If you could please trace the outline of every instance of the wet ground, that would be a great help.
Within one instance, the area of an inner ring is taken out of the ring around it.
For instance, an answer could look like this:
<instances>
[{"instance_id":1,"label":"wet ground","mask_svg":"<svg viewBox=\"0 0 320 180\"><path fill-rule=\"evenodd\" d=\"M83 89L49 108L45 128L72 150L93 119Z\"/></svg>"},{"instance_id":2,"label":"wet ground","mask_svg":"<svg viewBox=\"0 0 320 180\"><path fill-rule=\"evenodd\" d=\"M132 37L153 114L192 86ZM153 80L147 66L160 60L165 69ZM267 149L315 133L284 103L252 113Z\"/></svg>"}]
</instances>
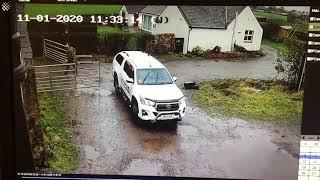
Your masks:
<instances>
[{"instance_id":1,"label":"wet ground","mask_svg":"<svg viewBox=\"0 0 320 180\"><path fill-rule=\"evenodd\" d=\"M154 124L140 124L132 119L128 106L122 99L114 95L113 82L111 72L111 64L102 63L101 68L102 79L100 88L79 89L76 95L68 95L64 97L65 109L71 125L71 132L73 136L73 140L80 152L79 167L74 173L113 174L136 175L180 176L203 177L249 178L262 179L296 179L298 162L297 158L299 137L299 127L287 129L264 123L250 123L245 120L234 118L228 119L214 115L208 115L205 111L193 104L190 90L182 90L187 98L187 113L184 119L175 127L168 123ZM182 89L182 82L190 80L199 80L228 77L249 77L266 79L277 77L274 67L274 58L263 58L244 62L208 61L195 62L191 61L168 61L164 63L172 74L179 77L178 84ZM274 56L272 50L268 56Z\"/></svg>"}]
</instances>

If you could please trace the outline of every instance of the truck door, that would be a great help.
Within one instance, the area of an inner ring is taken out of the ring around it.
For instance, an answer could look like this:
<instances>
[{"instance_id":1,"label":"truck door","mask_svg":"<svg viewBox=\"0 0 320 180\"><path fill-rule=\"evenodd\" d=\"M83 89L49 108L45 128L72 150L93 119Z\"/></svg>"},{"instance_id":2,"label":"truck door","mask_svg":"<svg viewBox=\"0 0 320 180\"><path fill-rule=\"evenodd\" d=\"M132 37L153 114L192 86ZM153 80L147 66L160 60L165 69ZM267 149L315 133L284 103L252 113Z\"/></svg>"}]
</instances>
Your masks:
<instances>
[{"instance_id":1,"label":"truck door","mask_svg":"<svg viewBox=\"0 0 320 180\"><path fill-rule=\"evenodd\" d=\"M121 82L122 84L123 90L126 96L130 101L131 99L131 94L132 88L134 81L134 69L132 65L127 61L126 61L123 67Z\"/></svg>"}]
</instances>

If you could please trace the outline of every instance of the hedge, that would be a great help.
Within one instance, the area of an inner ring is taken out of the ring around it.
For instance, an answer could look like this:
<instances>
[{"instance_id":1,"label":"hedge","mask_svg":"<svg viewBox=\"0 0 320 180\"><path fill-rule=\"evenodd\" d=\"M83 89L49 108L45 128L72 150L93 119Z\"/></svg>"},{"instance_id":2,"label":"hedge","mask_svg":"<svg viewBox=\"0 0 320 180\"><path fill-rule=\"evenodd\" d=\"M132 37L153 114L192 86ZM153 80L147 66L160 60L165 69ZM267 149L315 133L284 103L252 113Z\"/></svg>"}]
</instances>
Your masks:
<instances>
[{"instance_id":1,"label":"hedge","mask_svg":"<svg viewBox=\"0 0 320 180\"><path fill-rule=\"evenodd\" d=\"M105 54L110 55L114 55L121 51L126 50L133 50L144 51L146 50L146 46L149 41L153 40L153 35L149 34L150 33L138 32L134 33L120 32L114 32L116 33L112 33L108 34L104 40L106 42L104 43L105 47L104 48L102 47L101 49L105 49Z\"/></svg>"}]
</instances>

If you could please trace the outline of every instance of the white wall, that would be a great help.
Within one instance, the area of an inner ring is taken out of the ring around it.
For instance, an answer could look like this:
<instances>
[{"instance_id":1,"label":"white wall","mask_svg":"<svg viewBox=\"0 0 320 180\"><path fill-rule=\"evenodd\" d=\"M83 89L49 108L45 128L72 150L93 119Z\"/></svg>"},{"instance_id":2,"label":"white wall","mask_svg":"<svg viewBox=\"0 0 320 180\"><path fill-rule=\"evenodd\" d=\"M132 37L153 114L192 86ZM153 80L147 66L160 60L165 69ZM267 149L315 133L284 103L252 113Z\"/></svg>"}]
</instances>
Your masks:
<instances>
[{"instance_id":1,"label":"white wall","mask_svg":"<svg viewBox=\"0 0 320 180\"><path fill-rule=\"evenodd\" d=\"M239 45L244 47L248 50L252 51L256 50L260 50L261 43L263 31L261 27L250 8L248 6L238 15L236 25L235 27L235 20L229 24L228 29L215 29L193 28L190 31L190 36L189 33L189 29L188 25L184 19L177 6L168 6L162 13L159 17L168 17L170 21L166 24L162 23L156 25L155 29L152 30L152 34L170 33L174 33L176 38L184 38L184 44L183 53L187 53L187 51L192 51L193 47L199 46L205 50L212 49L216 46L220 46L222 51L231 51L232 46L233 42ZM252 43L245 43L244 38L245 30L253 30L254 34ZM235 28L234 39L233 36L234 26Z\"/></svg>"},{"instance_id":2,"label":"white wall","mask_svg":"<svg viewBox=\"0 0 320 180\"><path fill-rule=\"evenodd\" d=\"M234 41L236 44L246 48L248 50L253 51L260 50L263 32L263 30L250 8L247 6L238 16L235 31L235 36ZM245 31L248 30L254 30L253 39L254 40L250 43L245 43L244 41ZM228 29L233 29L235 21L235 20L229 25Z\"/></svg>"},{"instance_id":3,"label":"white wall","mask_svg":"<svg viewBox=\"0 0 320 180\"><path fill-rule=\"evenodd\" d=\"M188 25L185 21L179 10L177 6L167 6L166 8L159 17L163 17L163 21L165 21L165 17L168 17L168 22L167 24L163 23L159 24L156 24L156 27L153 29L152 34L172 33L176 34L175 35L175 38L184 38L184 44L183 53L186 53L187 51L188 37L189 29Z\"/></svg>"},{"instance_id":4,"label":"white wall","mask_svg":"<svg viewBox=\"0 0 320 180\"><path fill-rule=\"evenodd\" d=\"M222 29L223 30L217 29L207 29L193 28L190 33L190 39L188 49L190 52L194 47L199 46L203 48L204 50L208 49L212 49L216 46L220 46L222 51L231 51L232 45L232 41L248 50L253 51L260 50L261 42L262 38L263 30L254 15L250 8L248 6L238 15L237 20L233 20L233 22L231 22L226 30ZM253 41L250 43L245 43L244 40L245 30L254 30ZM232 38L233 34L233 29L235 28L234 38ZM236 27L234 25L236 21Z\"/></svg>"},{"instance_id":5,"label":"white wall","mask_svg":"<svg viewBox=\"0 0 320 180\"><path fill-rule=\"evenodd\" d=\"M122 15L123 10L125 13L125 17L128 21L128 26L133 26L133 22L134 14L130 14L128 13L126 8L125 5L123 5L120 10L119 13L121 17Z\"/></svg>"},{"instance_id":6,"label":"white wall","mask_svg":"<svg viewBox=\"0 0 320 180\"><path fill-rule=\"evenodd\" d=\"M190 37L189 42L188 51L192 51L193 47L200 46L203 50L212 49L217 46L221 46L221 51L230 51L231 49L232 34L232 30L226 29L228 30L222 29L209 29L193 28L190 32Z\"/></svg>"}]
</instances>

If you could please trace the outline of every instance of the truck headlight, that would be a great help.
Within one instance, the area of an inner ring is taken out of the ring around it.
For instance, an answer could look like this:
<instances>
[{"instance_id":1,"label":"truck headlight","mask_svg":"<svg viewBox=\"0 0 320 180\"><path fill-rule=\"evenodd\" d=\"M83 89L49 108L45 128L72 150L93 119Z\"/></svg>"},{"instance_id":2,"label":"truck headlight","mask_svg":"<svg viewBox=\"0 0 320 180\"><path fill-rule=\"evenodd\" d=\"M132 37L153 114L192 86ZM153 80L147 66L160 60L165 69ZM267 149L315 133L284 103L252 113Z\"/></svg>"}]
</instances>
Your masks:
<instances>
[{"instance_id":1,"label":"truck headlight","mask_svg":"<svg viewBox=\"0 0 320 180\"><path fill-rule=\"evenodd\" d=\"M140 97L140 99L141 103L145 105L152 106L154 107L156 103L155 102L142 97Z\"/></svg>"},{"instance_id":2,"label":"truck headlight","mask_svg":"<svg viewBox=\"0 0 320 180\"><path fill-rule=\"evenodd\" d=\"M187 103L185 101L185 97L181 98L179 101L179 105Z\"/></svg>"}]
</instances>

